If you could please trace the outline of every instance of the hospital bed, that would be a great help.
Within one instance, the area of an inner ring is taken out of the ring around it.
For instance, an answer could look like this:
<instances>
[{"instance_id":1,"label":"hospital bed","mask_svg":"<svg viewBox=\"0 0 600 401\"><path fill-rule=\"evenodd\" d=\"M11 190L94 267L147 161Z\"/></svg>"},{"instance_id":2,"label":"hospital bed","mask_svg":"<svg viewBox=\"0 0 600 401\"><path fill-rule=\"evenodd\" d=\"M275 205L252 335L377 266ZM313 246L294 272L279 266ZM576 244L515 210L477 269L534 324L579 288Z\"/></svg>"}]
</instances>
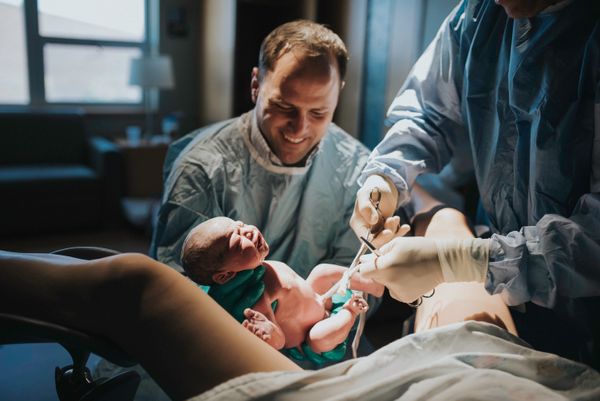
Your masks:
<instances>
[{"instance_id":1,"label":"hospital bed","mask_svg":"<svg viewBox=\"0 0 600 401\"><path fill-rule=\"evenodd\" d=\"M55 368L55 381L57 394L60 401L129 401L133 399L141 378L137 372L129 371L110 377L94 379L86 365L91 352L122 367L130 367L138 363L112 342L77 330L52 323L8 314L0 314L0 344L53 343L58 343L68 352L72 360L72 364ZM90 260L115 254L118 252L109 249L92 247L76 247L63 249L52 253Z\"/></svg>"}]
</instances>

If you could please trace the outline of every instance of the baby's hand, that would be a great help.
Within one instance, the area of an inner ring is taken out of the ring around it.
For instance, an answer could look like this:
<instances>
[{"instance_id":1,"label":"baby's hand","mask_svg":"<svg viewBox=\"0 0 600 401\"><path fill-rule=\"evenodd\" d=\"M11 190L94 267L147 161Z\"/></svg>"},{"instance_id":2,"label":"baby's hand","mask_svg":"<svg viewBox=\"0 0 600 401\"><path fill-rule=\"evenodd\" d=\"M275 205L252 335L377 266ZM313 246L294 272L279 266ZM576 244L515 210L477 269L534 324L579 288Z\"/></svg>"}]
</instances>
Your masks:
<instances>
[{"instance_id":1,"label":"baby's hand","mask_svg":"<svg viewBox=\"0 0 600 401\"><path fill-rule=\"evenodd\" d=\"M353 315L357 315L362 312L366 312L369 308L368 304L364 298L360 296L353 294L351 299L350 299L344 304L344 308L350 311Z\"/></svg>"}]
</instances>

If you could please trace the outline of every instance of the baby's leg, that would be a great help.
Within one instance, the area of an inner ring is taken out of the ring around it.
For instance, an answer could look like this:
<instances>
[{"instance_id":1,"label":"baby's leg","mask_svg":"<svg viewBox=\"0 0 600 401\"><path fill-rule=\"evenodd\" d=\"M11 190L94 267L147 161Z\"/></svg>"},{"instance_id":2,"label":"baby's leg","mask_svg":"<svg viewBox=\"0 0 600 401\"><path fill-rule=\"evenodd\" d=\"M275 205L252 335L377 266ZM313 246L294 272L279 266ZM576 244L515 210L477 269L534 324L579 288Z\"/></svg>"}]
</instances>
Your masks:
<instances>
[{"instance_id":1,"label":"baby's leg","mask_svg":"<svg viewBox=\"0 0 600 401\"><path fill-rule=\"evenodd\" d=\"M331 264L318 264L311 272L307 278L307 281L316 293L323 294L328 291L331 287L341 279L343 275L348 269L342 266ZM382 297L385 287L382 285L364 277L358 272L357 272L352 275L350 282L350 288L357 291L362 291L377 297Z\"/></svg>"},{"instance_id":2,"label":"baby's leg","mask_svg":"<svg viewBox=\"0 0 600 401\"><path fill-rule=\"evenodd\" d=\"M307 337L307 343L314 352L324 352L332 350L339 344L343 342L347 337L354 324L356 318L360 313L368 311L368 303L361 297L354 295L344 305L344 307L336 313L316 323L311 329Z\"/></svg>"},{"instance_id":3,"label":"baby's leg","mask_svg":"<svg viewBox=\"0 0 600 401\"><path fill-rule=\"evenodd\" d=\"M266 316L259 312L249 308L244 309L244 316L247 318L241 324L252 333L276 349L279 350L285 346L285 336L281 328L272 321L268 320Z\"/></svg>"},{"instance_id":4,"label":"baby's leg","mask_svg":"<svg viewBox=\"0 0 600 401\"><path fill-rule=\"evenodd\" d=\"M141 363L172 398L183 399L198 394L227 380L249 372L299 369L296 365L243 328L209 297L188 280L173 270L143 255L125 254L93 261L80 261L75 259L44 255L32 255L0 252L0 312L22 315L58 323L111 339Z\"/></svg>"}]
</instances>

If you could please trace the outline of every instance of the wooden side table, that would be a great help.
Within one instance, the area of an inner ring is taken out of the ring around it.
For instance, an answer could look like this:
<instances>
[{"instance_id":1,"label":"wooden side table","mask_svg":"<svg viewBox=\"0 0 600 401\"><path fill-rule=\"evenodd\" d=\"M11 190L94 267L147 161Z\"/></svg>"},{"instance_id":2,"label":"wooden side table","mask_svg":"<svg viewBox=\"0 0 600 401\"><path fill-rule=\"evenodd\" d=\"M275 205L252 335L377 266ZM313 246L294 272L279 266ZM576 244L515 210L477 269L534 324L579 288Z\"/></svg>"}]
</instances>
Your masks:
<instances>
[{"instance_id":1,"label":"wooden side table","mask_svg":"<svg viewBox=\"0 0 600 401\"><path fill-rule=\"evenodd\" d=\"M121 203L126 220L137 227L142 228L151 233L152 224L159 205L163 185L162 178L162 171L165 157L169 145L165 143L155 143L144 141L137 145L131 145L127 140L118 140L117 143L121 151L124 167L125 184L124 197Z\"/></svg>"},{"instance_id":2,"label":"wooden side table","mask_svg":"<svg viewBox=\"0 0 600 401\"><path fill-rule=\"evenodd\" d=\"M162 189L162 172L164 161L169 144L161 143L142 142L136 146L131 145L125 140L121 140L117 142L123 157L125 178L126 185L125 192L126 197L140 198L151 197L160 197Z\"/></svg>"}]
</instances>

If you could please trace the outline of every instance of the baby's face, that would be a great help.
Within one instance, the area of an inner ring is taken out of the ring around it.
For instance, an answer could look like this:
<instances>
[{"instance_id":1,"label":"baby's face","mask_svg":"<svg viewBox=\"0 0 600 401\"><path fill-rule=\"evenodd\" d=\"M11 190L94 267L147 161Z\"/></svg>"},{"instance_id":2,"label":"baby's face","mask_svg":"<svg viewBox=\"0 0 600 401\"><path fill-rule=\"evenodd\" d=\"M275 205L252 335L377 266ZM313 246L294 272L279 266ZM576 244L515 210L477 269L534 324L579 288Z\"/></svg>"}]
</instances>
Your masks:
<instances>
[{"instance_id":1,"label":"baby's face","mask_svg":"<svg viewBox=\"0 0 600 401\"><path fill-rule=\"evenodd\" d=\"M255 226L247 225L240 221L235 221L231 220L226 234L228 243L228 251L224 258L224 270L236 272L255 268L261 264L268 254L269 248L261 233Z\"/></svg>"}]
</instances>

